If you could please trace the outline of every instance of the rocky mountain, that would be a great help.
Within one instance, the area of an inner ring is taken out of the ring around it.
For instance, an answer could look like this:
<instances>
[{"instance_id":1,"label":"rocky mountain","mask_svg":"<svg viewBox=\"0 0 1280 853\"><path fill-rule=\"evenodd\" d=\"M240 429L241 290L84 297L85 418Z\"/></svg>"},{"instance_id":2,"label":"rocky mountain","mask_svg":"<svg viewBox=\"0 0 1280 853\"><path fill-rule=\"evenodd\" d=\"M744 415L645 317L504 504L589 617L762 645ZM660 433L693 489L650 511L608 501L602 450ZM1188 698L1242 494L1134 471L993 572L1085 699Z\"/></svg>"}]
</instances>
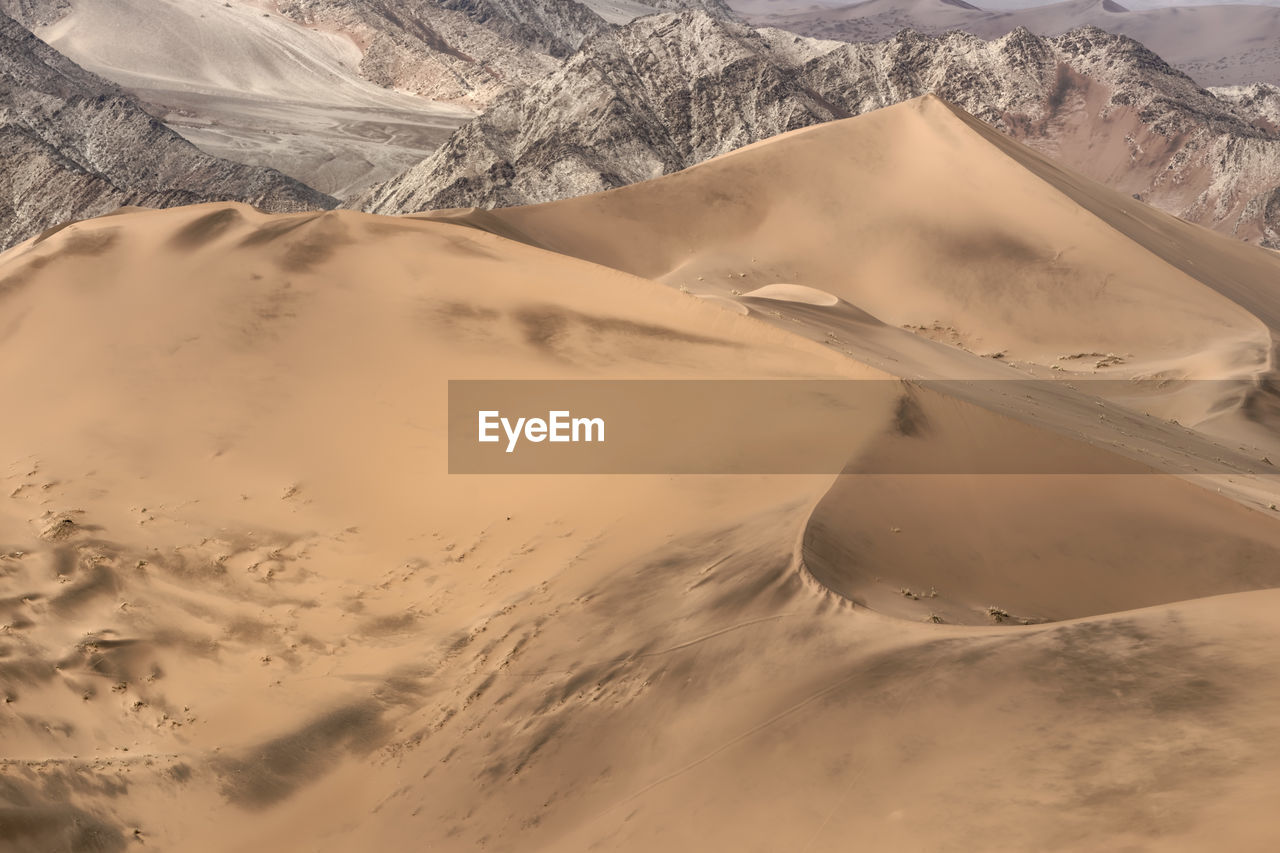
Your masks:
<instances>
[{"instance_id":1,"label":"rocky mountain","mask_svg":"<svg viewBox=\"0 0 1280 853\"><path fill-rule=\"evenodd\" d=\"M741 26L725 23L699 12L646 18L597 39L548 79L502 98L480 118L463 126L436 154L402 176L373 189L364 205L372 211L401 212L431 207L512 205L579 195L666 174L777 133L827 120L834 114L818 97L803 90L762 39Z\"/></svg>"},{"instance_id":2,"label":"rocky mountain","mask_svg":"<svg viewBox=\"0 0 1280 853\"><path fill-rule=\"evenodd\" d=\"M563 57L575 52L585 38L603 32L609 25L586 5L572 0L436 0L442 9L462 13L470 20L509 37L531 49L554 56Z\"/></svg>"},{"instance_id":3,"label":"rocky mountain","mask_svg":"<svg viewBox=\"0 0 1280 853\"><path fill-rule=\"evenodd\" d=\"M973 4L960 0L867 0L837 8L819 8L778 14L753 4L751 21L815 37L857 41L884 41L906 28L937 35L956 29L988 38L998 38L1022 27L1041 35L1059 35L1082 26L1091 26L1134 38L1204 85L1230 85L1260 82L1280 84L1280 7L1259 5L1182 6L1171 8L1132 8L1116 0L1075 0L1046 4L1017 3L1025 8L991 10L983 3Z\"/></svg>"},{"instance_id":4,"label":"rocky mountain","mask_svg":"<svg viewBox=\"0 0 1280 853\"><path fill-rule=\"evenodd\" d=\"M928 93L935 94L1066 164L1163 209L1246 240L1280 245L1280 134L1263 113L1204 90L1137 42L1089 27L1050 39L1019 30L992 42L958 32L935 38L910 32L880 43L858 44L815 40L776 30L758 30L696 12L645 18L591 41L558 72L524 90L508 93L421 164L365 194L357 203L371 212L400 213L436 208L534 203L611 188L682 169L742 146L785 131L866 112Z\"/></svg>"},{"instance_id":5,"label":"rocky mountain","mask_svg":"<svg viewBox=\"0 0 1280 853\"><path fill-rule=\"evenodd\" d=\"M551 51L565 53L576 47L584 33L605 23L575 2L573 13L565 14L567 6L550 6L561 15L538 18L494 14L481 2L425 2L407 6L387 0L285 0L275 6L283 16L304 26L338 31L349 36L360 47L359 70L363 77L381 86L399 89L438 100L484 104L510 85L532 82L557 67ZM536 29L532 22L553 24L549 29Z\"/></svg>"},{"instance_id":6,"label":"rocky mountain","mask_svg":"<svg viewBox=\"0 0 1280 853\"><path fill-rule=\"evenodd\" d=\"M125 205L165 207L215 200L242 201L271 212L335 207L337 201L273 170L234 163L205 154L147 114L133 97L63 57L8 16L0 15L0 220L0 246L7 247L54 224L106 213Z\"/></svg>"},{"instance_id":7,"label":"rocky mountain","mask_svg":"<svg viewBox=\"0 0 1280 853\"><path fill-rule=\"evenodd\" d=\"M321 26L350 34L363 51L360 68L365 77L381 85L408 90L427 97L484 104L509 86L531 83L546 76L557 67L557 61L575 53L585 39L606 33L615 24L660 11L697 8L721 18L735 15L722 0L655 0L645 3L592 0L586 4L575 0L413 0L280 0L274 5L282 15L308 26Z\"/></svg>"}]
</instances>

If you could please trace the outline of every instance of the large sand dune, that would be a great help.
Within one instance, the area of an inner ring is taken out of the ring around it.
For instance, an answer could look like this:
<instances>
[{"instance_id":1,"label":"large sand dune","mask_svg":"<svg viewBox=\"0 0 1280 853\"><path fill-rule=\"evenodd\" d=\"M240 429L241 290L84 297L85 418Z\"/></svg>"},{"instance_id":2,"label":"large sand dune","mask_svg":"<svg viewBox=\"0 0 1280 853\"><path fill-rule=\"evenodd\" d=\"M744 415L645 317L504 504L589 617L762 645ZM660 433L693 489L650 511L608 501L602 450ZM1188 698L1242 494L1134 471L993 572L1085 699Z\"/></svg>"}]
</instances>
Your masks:
<instances>
[{"instance_id":1,"label":"large sand dune","mask_svg":"<svg viewBox=\"0 0 1280 853\"><path fill-rule=\"evenodd\" d=\"M1229 392L1231 378L1260 393L1272 374L1274 331L1280 328L1275 291L1280 258L1183 222L1071 172L931 96L846 121L826 124L759 143L664 179L582 198L523 208L431 214L697 292L751 299L753 289L787 282L834 294L855 310L816 310L802 304L762 306L758 314L818 340L841 339L854 349L911 332L956 346L947 349L890 343L893 373L920 378L1009 378L1008 361L1042 377L1055 367L1086 377L1225 380L1212 388ZM1247 409L1247 396L1228 408L1215 398L1178 419L1198 421ZM1000 355L1004 365L957 357L957 349L980 355Z\"/></svg>"},{"instance_id":2,"label":"large sand dune","mask_svg":"<svg viewBox=\"0 0 1280 853\"><path fill-rule=\"evenodd\" d=\"M937 850L1267 850L1278 827L1267 806L1279 780L1278 520L1267 407L1280 258L1154 213L1058 168L930 98L782 137L671 177L598 196L500 212L456 211L395 219L346 212L270 217L236 204L136 212L70 225L0 255L0 478L0 687L3 691L0 846L16 850L656 850ZM463 378L881 379L842 476L451 476L446 473L445 382ZM937 473L957 458L1076 466L1105 475ZM1158 375L1167 382L1139 399L1089 380Z\"/></svg>"}]
</instances>

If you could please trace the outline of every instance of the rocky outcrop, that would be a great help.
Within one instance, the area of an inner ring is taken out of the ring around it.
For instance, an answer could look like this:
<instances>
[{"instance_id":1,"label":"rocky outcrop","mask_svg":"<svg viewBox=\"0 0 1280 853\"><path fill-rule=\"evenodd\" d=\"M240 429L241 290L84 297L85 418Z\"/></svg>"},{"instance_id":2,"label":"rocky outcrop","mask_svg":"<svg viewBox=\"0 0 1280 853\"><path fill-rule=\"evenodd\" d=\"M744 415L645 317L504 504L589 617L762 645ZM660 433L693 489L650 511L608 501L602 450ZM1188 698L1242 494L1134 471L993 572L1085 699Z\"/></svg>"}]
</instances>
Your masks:
<instances>
[{"instance_id":1,"label":"rocky outcrop","mask_svg":"<svg viewBox=\"0 0 1280 853\"><path fill-rule=\"evenodd\" d=\"M368 210L393 214L432 208L533 203L619 186L685 168L713 156L787 130L865 112L927 93L938 95L1077 170L1181 216L1247 240L1275 245L1280 224L1273 202L1280 177L1280 133L1260 113L1210 93L1133 40L1089 27L1049 39L1020 30L991 42L958 32L936 38L908 32L881 43L855 44L811 39L776 30L759 30L697 12L643 18L590 41L556 73L524 89L508 93L420 165L370 191L357 203Z\"/></svg>"},{"instance_id":2,"label":"rocky outcrop","mask_svg":"<svg viewBox=\"0 0 1280 853\"><path fill-rule=\"evenodd\" d=\"M54 224L106 213L125 205L164 207L215 200L242 201L273 212L335 207L337 201L275 171L233 163L207 155L149 116L131 96L66 59L9 17L0 15L0 186L0 247L7 247Z\"/></svg>"},{"instance_id":3,"label":"rocky outcrop","mask_svg":"<svg viewBox=\"0 0 1280 853\"><path fill-rule=\"evenodd\" d=\"M1208 90L1217 98L1231 103L1256 121L1280 131L1280 87L1263 84L1215 88Z\"/></svg>"},{"instance_id":4,"label":"rocky outcrop","mask_svg":"<svg viewBox=\"0 0 1280 853\"><path fill-rule=\"evenodd\" d=\"M441 8L462 13L471 21L500 33L533 50L559 57L565 57L575 52L586 38L603 32L609 27L600 16L575 0L437 0Z\"/></svg>"}]
</instances>

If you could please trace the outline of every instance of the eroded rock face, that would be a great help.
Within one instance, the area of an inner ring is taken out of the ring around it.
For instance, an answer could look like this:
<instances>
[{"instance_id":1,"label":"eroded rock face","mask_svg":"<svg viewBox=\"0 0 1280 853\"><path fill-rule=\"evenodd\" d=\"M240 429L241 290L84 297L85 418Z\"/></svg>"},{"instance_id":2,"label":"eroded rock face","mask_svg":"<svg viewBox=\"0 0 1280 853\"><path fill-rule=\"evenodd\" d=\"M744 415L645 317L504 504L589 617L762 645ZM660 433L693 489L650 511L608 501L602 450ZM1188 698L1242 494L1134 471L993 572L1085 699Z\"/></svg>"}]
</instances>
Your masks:
<instances>
[{"instance_id":1,"label":"eroded rock face","mask_svg":"<svg viewBox=\"0 0 1280 853\"><path fill-rule=\"evenodd\" d=\"M760 139L832 118L830 110L793 81L794 75L779 64L763 40L744 27L694 14L646 18L594 40L555 74L529 88L504 95L480 118L463 127L433 156L403 176L376 189L367 206L378 211L405 211L430 207L513 205L588 193L668 173Z\"/></svg>"},{"instance_id":2,"label":"eroded rock face","mask_svg":"<svg viewBox=\"0 0 1280 853\"><path fill-rule=\"evenodd\" d=\"M585 39L607 30L608 26L600 16L575 0L436 0L442 9L463 13L469 20L498 32L531 49L559 57L567 56L577 50Z\"/></svg>"},{"instance_id":3,"label":"eroded rock face","mask_svg":"<svg viewBox=\"0 0 1280 853\"><path fill-rule=\"evenodd\" d=\"M553 52L563 55L575 49L584 32L607 26L604 21L571 0L548 3L553 13L538 18L531 13L519 19L500 15L483 0L443 0L406 6L386 0L283 0L275 5L281 14L301 24L347 33L362 50L360 74L373 82L439 100L483 104L511 85L524 85L552 72L557 64Z\"/></svg>"},{"instance_id":4,"label":"eroded rock face","mask_svg":"<svg viewBox=\"0 0 1280 853\"><path fill-rule=\"evenodd\" d=\"M280 13L300 23L339 30L352 36L362 50L361 74L374 82L433 98L484 105L509 87L529 85L556 71L559 61L575 53L586 40L609 32L614 26L579 0L428 0L407 4L390 0L279 0L275 4ZM731 18L734 14L722 0L657 0L651 3L632 4L638 12L666 10L701 9L717 17Z\"/></svg>"},{"instance_id":5,"label":"eroded rock face","mask_svg":"<svg viewBox=\"0 0 1280 853\"><path fill-rule=\"evenodd\" d=\"M9 17L0 15L0 202L0 247L8 247L54 224L108 213L123 205L163 207L217 200L242 201L273 212L335 207L337 201L273 170L239 164L207 155L147 114L133 97L63 57Z\"/></svg>"},{"instance_id":6,"label":"eroded rock face","mask_svg":"<svg viewBox=\"0 0 1280 853\"><path fill-rule=\"evenodd\" d=\"M1233 104L1255 120L1271 124L1274 129L1280 129L1280 87L1264 84L1253 84L1245 86L1216 87L1209 90L1215 97Z\"/></svg>"},{"instance_id":7,"label":"eroded rock face","mask_svg":"<svg viewBox=\"0 0 1280 853\"><path fill-rule=\"evenodd\" d=\"M991 42L958 32L936 37L907 32L880 43L856 44L812 39L777 30L758 29L698 12L646 17L590 40L555 73L527 87L508 92L421 164L368 192L356 205L380 213L403 213L433 208L534 203L612 188L678 170L773 135L828 120L855 115L928 93L936 94L1075 169L1173 213L1243 239L1276 246L1280 224L1272 200L1280 177L1280 135L1268 112L1272 99L1216 97L1133 40L1088 27L1048 39L1020 29Z\"/></svg>"}]
</instances>

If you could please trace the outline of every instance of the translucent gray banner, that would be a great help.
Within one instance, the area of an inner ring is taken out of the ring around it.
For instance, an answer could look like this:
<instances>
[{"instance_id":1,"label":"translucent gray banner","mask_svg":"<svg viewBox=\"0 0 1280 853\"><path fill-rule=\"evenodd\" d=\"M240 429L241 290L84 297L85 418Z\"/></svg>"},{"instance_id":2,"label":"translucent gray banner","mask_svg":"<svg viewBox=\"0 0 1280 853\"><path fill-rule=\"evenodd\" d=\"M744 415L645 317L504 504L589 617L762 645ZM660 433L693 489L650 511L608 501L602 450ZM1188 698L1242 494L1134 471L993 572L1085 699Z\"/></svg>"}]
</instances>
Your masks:
<instances>
[{"instance_id":1,"label":"translucent gray banner","mask_svg":"<svg viewBox=\"0 0 1280 853\"><path fill-rule=\"evenodd\" d=\"M1247 426L1260 410L1275 405L1275 390L1247 381L1011 380L936 380L630 380L457 380L449 382L449 472L456 474L1052 474L1204 473L1275 474L1265 448L1212 436L1181 424L1235 418Z\"/></svg>"}]
</instances>

